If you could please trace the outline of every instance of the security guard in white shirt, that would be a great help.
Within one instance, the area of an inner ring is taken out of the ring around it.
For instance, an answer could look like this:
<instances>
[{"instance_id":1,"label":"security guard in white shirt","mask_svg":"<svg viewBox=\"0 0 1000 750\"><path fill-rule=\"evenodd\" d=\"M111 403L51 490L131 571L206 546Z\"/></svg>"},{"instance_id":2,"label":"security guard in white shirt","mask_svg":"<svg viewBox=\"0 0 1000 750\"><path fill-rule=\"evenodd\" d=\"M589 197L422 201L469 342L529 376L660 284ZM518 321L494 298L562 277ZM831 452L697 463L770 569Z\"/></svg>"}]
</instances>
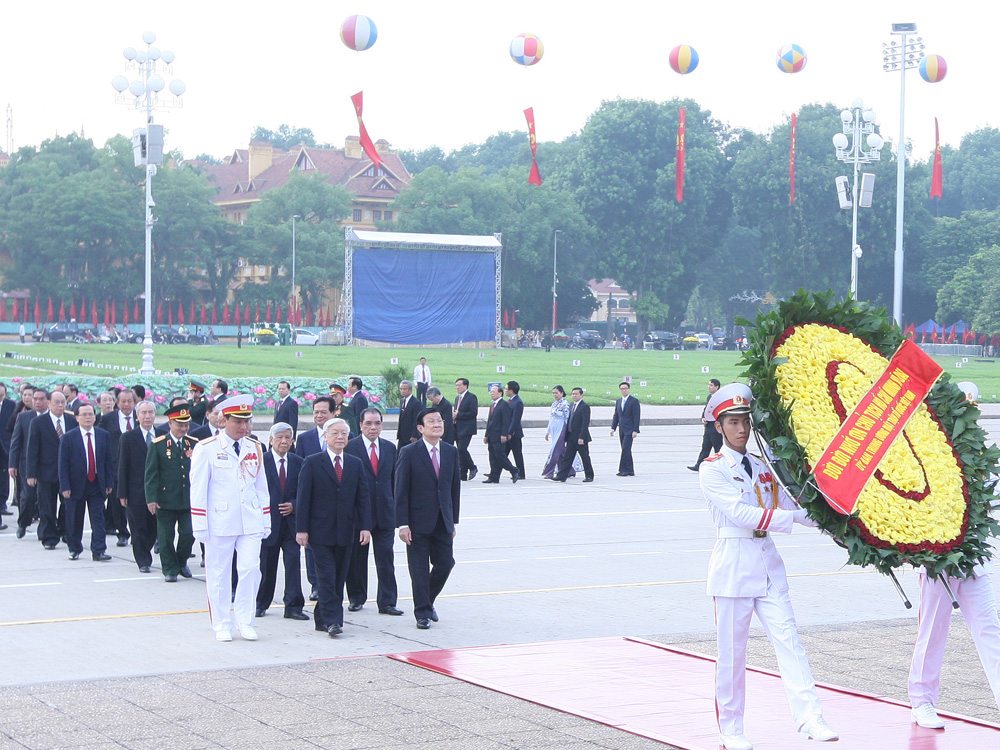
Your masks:
<instances>
[{"instance_id":1,"label":"security guard in white shirt","mask_svg":"<svg viewBox=\"0 0 1000 750\"><path fill-rule=\"evenodd\" d=\"M791 533L793 523L816 526L790 495L780 486L764 461L746 452L751 430L750 411L751 391L745 384L733 383L718 389L708 405L724 441L721 452L705 460L699 468L700 485L718 531L709 566L707 593L714 598L717 622L718 654L716 676L716 705L722 745L729 750L752 750L753 746L744 734L746 647L752 614L756 612L774 648L796 728L805 736L820 741L836 740L839 736L824 722L814 680L795 625L783 562L770 537L771 533Z\"/></svg>"},{"instance_id":2,"label":"security guard in white shirt","mask_svg":"<svg viewBox=\"0 0 1000 750\"><path fill-rule=\"evenodd\" d=\"M256 640L258 636L253 627L256 597L261 578L259 559L261 542L270 532L270 501L263 461L263 447L250 433L253 401L252 395L240 395L225 400L219 407L225 420L225 432L200 442L195 446L191 466L191 512L194 535L205 544L206 581L211 621L218 641L231 641L233 624L245 640ZM235 551L238 582L233 599L231 571Z\"/></svg>"}]
</instances>

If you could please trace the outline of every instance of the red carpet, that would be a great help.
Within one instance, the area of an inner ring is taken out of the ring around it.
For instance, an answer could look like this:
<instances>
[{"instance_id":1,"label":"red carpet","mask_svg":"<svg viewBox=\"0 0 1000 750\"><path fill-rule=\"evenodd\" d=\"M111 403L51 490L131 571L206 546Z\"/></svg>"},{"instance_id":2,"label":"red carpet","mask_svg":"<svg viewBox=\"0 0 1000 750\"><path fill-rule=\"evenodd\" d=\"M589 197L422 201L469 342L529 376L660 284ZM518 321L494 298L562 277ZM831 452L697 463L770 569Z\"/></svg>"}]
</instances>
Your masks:
<instances>
[{"instance_id":1,"label":"red carpet","mask_svg":"<svg viewBox=\"0 0 1000 750\"><path fill-rule=\"evenodd\" d=\"M490 689L689 750L716 750L720 747L714 705L714 659L633 638L594 639L391 654L392 658ZM1000 750L1000 725L943 713L945 730L927 730L910 723L908 705L887 699L832 686L820 686L819 690L826 720L842 736L838 743L829 743L830 750ZM807 741L795 731L779 676L765 670L748 670L745 730L757 750L783 750L800 747L816 750L824 745Z\"/></svg>"}]
</instances>

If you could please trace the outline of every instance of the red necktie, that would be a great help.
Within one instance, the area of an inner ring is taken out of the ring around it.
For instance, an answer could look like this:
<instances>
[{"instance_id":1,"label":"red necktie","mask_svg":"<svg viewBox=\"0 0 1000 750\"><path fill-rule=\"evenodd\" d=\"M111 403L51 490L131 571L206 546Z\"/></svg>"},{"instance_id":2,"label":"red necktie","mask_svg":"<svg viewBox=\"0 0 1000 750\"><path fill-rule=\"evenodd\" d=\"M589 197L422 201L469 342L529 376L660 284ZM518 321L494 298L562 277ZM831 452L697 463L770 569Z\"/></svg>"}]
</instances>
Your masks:
<instances>
[{"instance_id":1,"label":"red necktie","mask_svg":"<svg viewBox=\"0 0 1000 750\"><path fill-rule=\"evenodd\" d=\"M431 458L436 477L439 477L439 464L437 456L437 447L433 446L431 450Z\"/></svg>"},{"instance_id":2,"label":"red necktie","mask_svg":"<svg viewBox=\"0 0 1000 750\"><path fill-rule=\"evenodd\" d=\"M340 461L340 457L338 454L335 458L335 471L338 482L342 481L343 473L343 469Z\"/></svg>"},{"instance_id":3,"label":"red necktie","mask_svg":"<svg viewBox=\"0 0 1000 750\"><path fill-rule=\"evenodd\" d=\"M490 418L492 418L494 412L496 407L496 402L494 402L491 406L489 414Z\"/></svg>"},{"instance_id":4,"label":"red necktie","mask_svg":"<svg viewBox=\"0 0 1000 750\"><path fill-rule=\"evenodd\" d=\"M126 415L126 430L129 431L132 429L130 418L130 415Z\"/></svg>"},{"instance_id":5,"label":"red necktie","mask_svg":"<svg viewBox=\"0 0 1000 750\"><path fill-rule=\"evenodd\" d=\"M377 477L378 473L379 461L376 452L374 443L372 443L370 457L373 472Z\"/></svg>"},{"instance_id":6,"label":"red necktie","mask_svg":"<svg viewBox=\"0 0 1000 750\"><path fill-rule=\"evenodd\" d=\"M281 492L284 497L286 485L285 458L281 458L280 461L279 476L279 480Z\"/></svg>"},{"instance_id":7,"label":"red necktie","mask_svg":"<svg viewBox=\"0 0 1000 750\"><path fill-rule=\"evenodd\" d=\"M88 469L87 478L88 482L95 482L97 478L96 466L96 462L90 431L87 434L87 447Z\"/></svg>"}]
</instances>

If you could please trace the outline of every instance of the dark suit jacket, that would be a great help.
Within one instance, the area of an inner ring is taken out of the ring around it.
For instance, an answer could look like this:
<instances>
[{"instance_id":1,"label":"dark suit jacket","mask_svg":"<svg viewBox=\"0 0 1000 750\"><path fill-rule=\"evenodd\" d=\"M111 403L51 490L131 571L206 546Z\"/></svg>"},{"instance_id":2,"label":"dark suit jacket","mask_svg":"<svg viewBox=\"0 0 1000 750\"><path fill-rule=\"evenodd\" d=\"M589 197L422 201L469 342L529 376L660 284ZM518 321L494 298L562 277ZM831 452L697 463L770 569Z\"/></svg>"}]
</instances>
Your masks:
<instances>
[{"instance_id":1,"label":"dark suit jacket","mask_svg":"<svg viewBox=\"0 0 1000 750\"><path fill-rule=\"evenodd\" d=\"M362 421L362 412L369 407L369 403L367 399L360 390L352 396L349 405L354 412L359 426Z\"/></svg>"},{"instance_id":2,"label":"dark suit jacket","mask_svg":"<svg viewBox=\"0 0 1000 750\"><path fill-rule=\"evenodd\" d=\"M566 442L576 442L582 437L586 443L591 442L592 438L589 430L590 420L590 407L582 398L576 405L575 413L572 413L568 426L566 434Z\"/></svg>"},{"instance_id":3,"label":"dark suit jacket","mask_svg":"<svg viewBox=\"0 0 1000 750\"><path fill-rule=\"evenodd\" d=\"M457 438L468 437L477 434L478 408L478 400L475 394L470 391L466 391L461 397L455 422Z\"/></svg>"},{"instance_id":4,"label":"dark suit jacket","mask_svg":"<svg viewBox=\"0 0 1000 750\"><path fill-rule=\"evenodd\" d=\"M12 417L17 405L15 401L9 398L4 398L0 403L0 467L7 467L6 458L10 451L11 434L6 429Z\"/></svg>"},{"instance_id":5,"label":"dark suit jacket","mask_svg":"<svg viewBox=\"0 0 1000 750\"><path fill-rule=\"evenodd\" d=\"M624 412L622 408L622 398L617 399L611 426L612 431L620 427L622 434L630 434L633 432L639 432L640 414L640 405L638 401L635 397L631 396L627 400Z\"/></svg>"},{"instance_id":6,"label":"dark suit jacket","mask_svg":"<svg viewBox=\"0 0 1000 750\"><path fill-rule=\"evenodd\" d=\"M168 434L169 430L169 419L168 421L154 427L154 433L157 437ZM116 414L118 412L111 412Z\"/></svg>"},{"instance_id":7,"label":"dark suit jacket","mask_svg":"<svg viewBox=\"0 0 1000 750\"><path fill-rule=\"evenodd\" d=\"M493 415L488 415L485 433L487 440L499 442L501 436L507 436L511 434L511 409L509 404L501 398L496 403L495 407L491 404L490 409Z\"/></svg>"},{"instance_id":8,"label":"dark suit jacket","mask_svg":"<svg viewBox=\"0 0 1000 750\"><path fill-rule=\"evenodd\" d=\"M294 452L301 457L306 458L327 448L321 441L314 425L299 435Z\"/></svg>"},{"instance_id":9,"label":"dark suit jacket","mask_svg":"<svg viewBox=\"0 0 1000 750\"><path fill-rule=\"evenodd\" d=\"M25 475L26 467L27 447L30 423L37 416L37 412L29 409L24 411L17 415L12 434L8 459L8 467L17 468L20 475Z\"/></svg>"},{"instance_id":10,"label":"dark suit jacket","mask_svg":"<svg viewBox=\"0 0 1000 750\"><path fill-rule=\"evenodd\" d=\"M119 445L122 435L121 427L119 423L119 410L115 409L101 417L96 426L107 432L111 440L111 448L113 461L116 467L119 453ZM137 428L138 424L134 410L130 416L133 431Z\"/></svg>"},{"instance_id":11,"label":"dark suit jacket","mask_svg":"<svg viewBox=\"0 0 1000 750\"><path fill-rule=\"evenodd\" d=\"M510 410L510 423L507 434L508 436L519 437L523 437L523 429L521 423L524 408L524 404L519 395L515 394L510 399L508 403Z\"/></svg>"},{"instance_id":12,"label":"dark suit jacket","mask_svg":"<svg viewBox=\"0 0 1000 750\"><path fill-rule=\"evenodd\" d=\"M378 439L379 471L377 477L372 469L370 456L366 451L364 438L360 436L350 440L344 451L362 460L365 478L368 486L368 493L372 508L372 530L378 529L391 530L395 528L395 506L393 494L393 484L397 451L396 444L382 438Z\"/></svg>"},{"instance_id":13,"label":"dark suit jacket","mask_svg":"<svg viewBox=\"0 0 1000 750\"><path fill-rule=\"evenodd\" d=\"M398 442L404 446L410 442L411 438L420 438L420 435L416 428L418 414L424 409L414 395L410 395L405 411L401 406L396 436Z\"/></svg>"},{"instance_id":14,"label":"dark suit jacket","mask_svg":"<svg viewBox=\"0 0 1000 750\"><path fill-rule=\"evenodd\" d=\"M343 477L341 482L337 482L333 463L325 450L305 458L298 480L296 507L296 531L309 533L311 544L343 546L352 546L356 537L356 530L371 530L371 509L368 494L368 485L364 478L363 465L356 456L343 453Z\"/></svg>"},{"instance_id":15,"label":"dark suit jacket","mask_svg":"<svg viewBox=\"0 0 1000 750\"><path fill-rule=\"evenodd\" d=\"M271 530L269 536L262 541L262 546L272 546L279 542L282 523L287 523L294 536L297 517L294 512L287 517L280 514L279 504L286 502L295 503L298 485L298 479L304 460L290 450L285 456L286 462L286 480L284 493L282 493L279 480L276 454L272 451L268 451L264 458L264 467L267 480L270 499Z\"/></svg>"},{"instance_id":16,"label":"dark suit jacket","mask_svg":"<svg viewBox=\"0 0 1000 750\"><path fill-rule=\"evenodd\" d=\"M453 406L443 395L437 405L431 407L440 413L445 424L445 430L442 439L450 444L454 444L456 440L456 428L453 419Z\"/></svg>"},{"instance_id":17,"label":"dark suit jacket","mask_svg":"<svg viewBox=\"0 0 1000 750\"><path fill-rule=\"evenodd\" d=\"M206 424L189 431L188 436L200 441L210 437L215 436L215 428L206 423Z\"/></svg>"},{"instance_id":18,"label":"dark suit jacket","mask_svg":"<svg viewBox=\"0 0 1000 750\"><path fill-rule=\"evenodd\" d=\"M82 430L78 427L67 431L59 442L58 455L58 477L60 493L70 491L71 500L83 498L87 483L88 459L82 436ZM95 427L93 433L96 475L96 482L102 493L114 485L115 477L110 445L110 437L105 430Z\"/></svg>"},{"instance_id":19,"label":"dark suit jacket","mask_svg":"<svg viewBox=\"0 0 1000 750\"><path fill-rule=\"evenodd\" d=\"M274 423L283 422L290 424L293 429L293 438L297 434L299 417L299 406L296 400L290 394L281 402L280 406L276 406L274 418Z\"/></svg>"},{"instance_id":20,"label":"dark suit jacket","mask_svg":"<svg viewBox=\"0 0 1000 750\"><path fill-rule=\"evenodd\" d=\"M29 429L27 451L26 478L35 478L42 482L55 483L59 482L58 456L60 439L57 435L49 412L48 411L33 418ZM64 412L64 435L78 425L74 416ZM107 487L112 485L102 485Z\"/></svg>"},{"instance_id":21,"label":"dark suit jacket","mask_svg":"<svg viewBox=\"0 0 1000 750\"><path fill-rule=\"evenodd\" d=\"M142 506L146 504L145 487L144 483L147 448L141 429L135 429L120 438L119 445L119 453L117 463L117 480L116 485L118 498L126 498L130 506Z\"/></svg>"},{"instance_id":22,"label":"dark suit jacket","mask_svg":"<svg viewBox=\"0 0 1000 750\"><path fill-rule=\"evenodd\" d=\"M435 476L429 453L423 440L400 449L395 471L394 490L396 506L395 522L397 526L409 526L414 533L430 534L434 531L439 513L447 530L452 533L459 520L461 482L458 465L458 449L439 440L440 458L440 476Z\"/></svg>"},{"instance_id":23,"label":"dark suit jacket","mask_svg":"<svg viewBox=\"0 0 1000 750\"><path fill-rule=\"evenodd\" d=\"M71 400L67 399L66 411L73 413L75 415L77 408L83 403L78 396Z\"/></svg>"}]
</instances>

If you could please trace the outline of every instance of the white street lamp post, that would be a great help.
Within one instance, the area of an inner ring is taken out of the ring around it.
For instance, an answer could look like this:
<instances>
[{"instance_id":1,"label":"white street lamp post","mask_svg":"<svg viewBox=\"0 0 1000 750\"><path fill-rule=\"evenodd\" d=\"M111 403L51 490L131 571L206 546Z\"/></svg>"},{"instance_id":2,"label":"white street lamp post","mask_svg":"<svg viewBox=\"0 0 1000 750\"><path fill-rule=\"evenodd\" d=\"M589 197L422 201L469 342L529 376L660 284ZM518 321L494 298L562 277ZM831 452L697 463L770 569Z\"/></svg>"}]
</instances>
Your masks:
<instances>
[{"instance_id":1,"label":"white street lamp post","mask_svg":"<svg viewBox=\"0 0 1000 750\"><path fill-rule=\"evenodd\" d=\"M144 327L141 374L148 375L155 373L153 362L151 281L152 227L156 220L151 213L154 206L151 185L157 166L162 164L163 152L163 126L153 124L153 109L159 107L181 107L180 97L187 88L181 80L171 80L168 89L173 98L160 97L160 92L167 86L160 72L171 73L174 54L152 46L156 39L154 32L147 31L141 36L147 47L144 51L129 47L122 50L126 61L126 71L136 71L138 78L130 82L124 75L113 77L112 86L118 93L115 101L145 112L145 127L133 131L134 165L145 167L145 240ZM135 98L127 99L126 90Z\"/></svg>"},{"instance_id":2,"label":"white street lamp post","mask_svg":"<svg viewBox=\"0 0 1000 750\"><path fill-rule=\"evenodd\" d=\"M552 316L550 336L555 335L557 328L557 260L558 236L562 230L556 229L554 233L553 271L552 296Z\"/></svg>"},{"instance_id":3,"label":"white street lamp post","mask_svg":"<svg viewBox=\"0 0 1000 750\"><path fill-rule=\"evenodd\" d=\"M853 164L853 182L849 199L846 193L846 177L836 178L841 208L852 208L851 268L850 293L856 300L858 295L858 263L862 252L857 241L858 207L871 207L874 174L863 174L859 184L859 166L880 160L880 150L884 144L883 140L875 131L875 113L870 109L864 108L862 99L855 99L850 110L841 111L842 131L833 137L837 158L842 162Z\"/></svg>"},{"instance_id":4,"label":"white street lamp post","mask_svg":"<svg viewBox=\"0 0 1000 750\"><path fill-rule=\"evenodd\" d=\"M292 303L295 310L297 310L298 297L297 293L297 289L295 281L296 257L296 220L302 217L299 215L292 215L292 258L291 279L292 285L291 294L293 302ZM294 321L289 321L294 324Z\"/></svg>"}]
</instances>

